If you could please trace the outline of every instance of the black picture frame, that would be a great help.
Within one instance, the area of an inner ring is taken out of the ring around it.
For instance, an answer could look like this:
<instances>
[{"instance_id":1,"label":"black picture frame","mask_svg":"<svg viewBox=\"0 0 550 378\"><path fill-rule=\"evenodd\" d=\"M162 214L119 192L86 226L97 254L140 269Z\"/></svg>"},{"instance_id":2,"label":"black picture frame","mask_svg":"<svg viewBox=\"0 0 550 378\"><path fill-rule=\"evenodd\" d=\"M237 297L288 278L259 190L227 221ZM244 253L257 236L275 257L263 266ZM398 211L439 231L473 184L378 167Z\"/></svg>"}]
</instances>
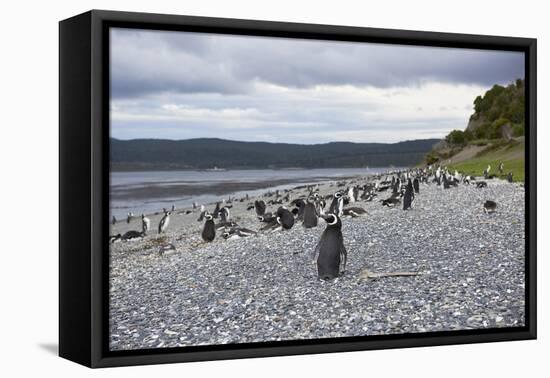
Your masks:
<instances>
[{"instance_id":1,"label":"black picture frame","mask_svg":"<svg viewBox=\"0 0 550 378\"><path fill-rule=\"evenodd\" d=\"M59 356L90 367L100 367L319 353L532 339L536 338L536 87L536 39L367 28L153 14L93 10L60 22L59 27L59 186L60 220L59 231ZM190 31L231 34L414 45L520 51L525 53L526 117L526 204L526 267L526 327L347 338L343 339L304 340L279 342L110 352L108 346L108 255L107 238L108 234L109 114L109 28L114 26L148 29Z\"/></svg>"}]
</instances>

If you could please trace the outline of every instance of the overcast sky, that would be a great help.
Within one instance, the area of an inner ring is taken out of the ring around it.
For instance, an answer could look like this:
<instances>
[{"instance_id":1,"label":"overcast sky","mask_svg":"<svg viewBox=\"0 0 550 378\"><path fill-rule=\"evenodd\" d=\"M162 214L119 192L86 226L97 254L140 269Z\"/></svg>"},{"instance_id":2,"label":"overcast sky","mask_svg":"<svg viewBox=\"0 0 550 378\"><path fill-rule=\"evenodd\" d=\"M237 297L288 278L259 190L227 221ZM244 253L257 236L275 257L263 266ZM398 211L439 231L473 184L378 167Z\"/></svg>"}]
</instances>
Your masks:
<instances>
[{"instance_id":1,"label":"overcast sky","mask_svg":"<svg viewBox=\"0 0 550 378\"><path fill-rule=\"evenodd\" d=\"M122 139L149 138L183 139L203 137L213 137L236 140L302 143L307 144L334 141L373 142L395 142L405 140L442 137L453 129L464 129L473 110L473 99L496 84L506 84L524 76L523 53L306 40L175 32L143 31L116 28L111 30L111 136Z\"/></svg>"}]
</instances>

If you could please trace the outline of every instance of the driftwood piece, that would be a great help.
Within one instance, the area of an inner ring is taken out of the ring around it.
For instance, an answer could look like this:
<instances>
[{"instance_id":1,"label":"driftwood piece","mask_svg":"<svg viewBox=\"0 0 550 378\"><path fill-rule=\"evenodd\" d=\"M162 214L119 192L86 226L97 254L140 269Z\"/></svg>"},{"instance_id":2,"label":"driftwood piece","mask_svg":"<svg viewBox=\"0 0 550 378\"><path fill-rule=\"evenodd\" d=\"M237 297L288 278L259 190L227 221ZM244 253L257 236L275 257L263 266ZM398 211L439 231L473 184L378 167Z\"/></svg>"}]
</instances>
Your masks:
<instances>
[{"instance_id":1,"label":"driftwood piece","mask_svg":"<svg viewBox=\"0 0 550 378\"><path fill-rule=\"evenodd\" d=\"M377 272L379 273L372 272L365 268L361 272L359 276L359 278L365 280L372 279L376 279L384 277L411 276L416 276L420 274L419 272L408 272L404 271L398 272Z\"/></svg>"}]
</instances>

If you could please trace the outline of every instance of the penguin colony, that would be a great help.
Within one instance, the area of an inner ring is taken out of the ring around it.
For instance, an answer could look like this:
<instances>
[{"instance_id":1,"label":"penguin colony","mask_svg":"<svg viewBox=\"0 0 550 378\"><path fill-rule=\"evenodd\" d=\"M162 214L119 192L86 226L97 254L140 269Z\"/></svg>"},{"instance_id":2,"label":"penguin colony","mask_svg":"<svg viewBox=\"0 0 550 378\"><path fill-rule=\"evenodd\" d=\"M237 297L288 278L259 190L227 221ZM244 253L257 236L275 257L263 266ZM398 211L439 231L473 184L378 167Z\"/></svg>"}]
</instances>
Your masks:
<instances>
[{"instance_id":1,"label":"penguin colony","mask_svg":"<svg viewBox=\"0 0 550 378\"><path fill-rule=\"evenodd\" d=\"M341 181L336 183L337 190L333 193L325 196L320 194L318 185L308 185L286 190L282 193L278 190L266 193L267 202L260 198L247 204L246 210L255 212L258 223L258 231L242 227L231 218L231 210L233 201L245 202L250 200L248 196L238 199L230 197L216 203L211 213L204 205L193 204L192 209L181 211L177 214L186 214L199 213L197 221L202 223L201 237L204 243L210 243L218 236L226 240L231 240L248 237L267 232L284 232L299 224L307 230L324 224L325 228L315 248L311 253L313 262L317 268L318 279L329 280L337 278L345 273L347 258L347 252L342 227L342 219L367 216L367 211L358 204L362 202L370 202L388 191L389 197L379 199L381 206L389 208L400 208L405 211L414 210L415 197L421 195L421 184L438 186L445 190L451 190L459 185L473 185L480 190L488 187L487 181L477 181L474 177L454 171L450 172L446 167L436 166L429 166L423 169L419 168L390 172L369 177L362 184L360 180ZM133 230L110 236L108 242L128 241L144 238L151 229L151 220L143 213L141 219L141 231ZM163 215L158 225L158 234L164 234L169 227L171 214L176 210L173 205L170 211L163 209ZM490 214L497 212L497 203L488 199L482 205L483 213ZM158 251L160 255L177 250L172 243L161 245ZM483 173L484 180L489 180L495 177L489 174L492 167L488 166ZM129 212L125 221L129 224L135 219L133 213ZM293 200L292 195L299 190L301 194ZM111 222L114 226L118 222L113 215ZM511 173L506 176L510 183L513 179ZM500 164L499 171L504 167Z\"/></svg>"}]
</instances>

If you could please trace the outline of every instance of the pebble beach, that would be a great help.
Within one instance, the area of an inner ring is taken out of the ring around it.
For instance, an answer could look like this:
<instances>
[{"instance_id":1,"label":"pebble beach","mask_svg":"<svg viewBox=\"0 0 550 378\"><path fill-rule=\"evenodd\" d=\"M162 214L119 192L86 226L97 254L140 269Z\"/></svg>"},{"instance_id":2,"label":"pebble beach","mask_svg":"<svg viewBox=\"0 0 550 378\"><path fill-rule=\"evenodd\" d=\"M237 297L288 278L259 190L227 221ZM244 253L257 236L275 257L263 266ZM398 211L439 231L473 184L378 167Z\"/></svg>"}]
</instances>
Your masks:
<instances>
[{"instance_id":1,"label":"pebble beach","mask_svg":"<svg viewBox=\"0 0 550 378\"><path fill-rule=\"evenodd\" d=\"M389 192L382 192L370 202L359 201L351 205L363 207L368 212L364 216L342 219L342 231L348 255L347 269L344 275L332 281L320 281L310 255L326 225L321 220L316 228L306 229L298 222L289 230L259 233L255 236L232 240L222 239L220 231L212 243L203 242L200 235L203 223L198 221L199 211L186 214L186 209L178 209L172 214L167 232L159 236L156 229L163 211L149 215L152 230L143 239L112 243L110 249L110 349L117 350L191 346L412 333L523 326L525 320L525 191L522 185L492 178L485 189L463 184L446 190L434 184L421 184L411 210L382 207L379 200L389 197ZM231 218L241 226L257 231L261 226L254 211L246 209L255 197L243 202L232 201ZM141 218L137 215L130 223L122 220L111 226L111 235L141 228ZM365 278L364 270L377 273L402 271L415 272L416 276ZM338 189L335 180L318 183L321 195L333 193ZM487 200L492 200L499 204L495 213L486 214L481 205ZM161 254L158 247L167 243L173 244L177 250ZM347 179L347 184L364 184L370 177ZM293 199L306 194L305 188L291 190ZM275 211L279 205L268 206L268 211Z\"/></svg>"}]
</instances>

